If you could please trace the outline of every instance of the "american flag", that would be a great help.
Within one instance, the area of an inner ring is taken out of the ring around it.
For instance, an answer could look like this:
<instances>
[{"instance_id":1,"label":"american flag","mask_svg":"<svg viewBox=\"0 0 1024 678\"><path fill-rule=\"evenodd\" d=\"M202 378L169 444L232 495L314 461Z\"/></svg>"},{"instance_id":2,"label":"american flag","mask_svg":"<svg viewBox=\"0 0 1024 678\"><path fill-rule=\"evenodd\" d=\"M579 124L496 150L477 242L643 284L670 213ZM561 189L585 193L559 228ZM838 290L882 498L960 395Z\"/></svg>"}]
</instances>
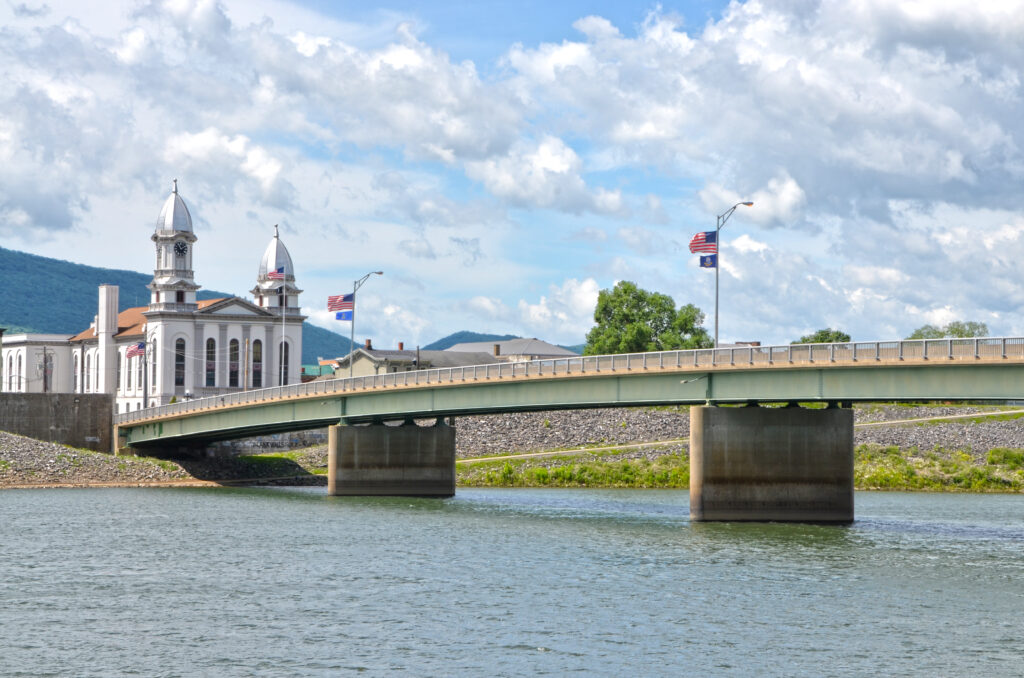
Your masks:
<instances>
[{"instance_id":1,"label":"american flag","mask_svg":"<svg viewBox=\"0 0 1024 678\"><path fill-rule=\"evenodd\" d=\"M354 301L355 293L350 294L334 295L328 297L327 306L327 311L349 311L354 310Z\"/></svg>"},{"instance_id":2,"label":"american flag","mask_svg":"<svg viewBox=\"0 0 1024 678\"><path fill-rule=\"evenodd\" d=\"M717 234L714 230L709 232L701 232L694 235L689 244L689 249L691 253L695 253L699 252L712 254L717 253Z\"/></svg>"},{"instance_id":3,"label":"american flag","mask_svg":"<svg viewBox=\"0 0 1024 678\"><path fill-rule=\"evenodd\" d=\"M274 271L267 274L268 279L277 280L284 280L285 276L284 267L279 267Z\"/></svg>"},{"instance_id":4,"label":"american flag","mask_svg":"<svg viewBox=\"0 0 1024 678\"><path fill-rule=\"evenodd\" d=\"M144 355L145 346L145 342L139 342L128 347L126 354L126 360L136 356L140 356Z\"/></svg>"}]
</instances>

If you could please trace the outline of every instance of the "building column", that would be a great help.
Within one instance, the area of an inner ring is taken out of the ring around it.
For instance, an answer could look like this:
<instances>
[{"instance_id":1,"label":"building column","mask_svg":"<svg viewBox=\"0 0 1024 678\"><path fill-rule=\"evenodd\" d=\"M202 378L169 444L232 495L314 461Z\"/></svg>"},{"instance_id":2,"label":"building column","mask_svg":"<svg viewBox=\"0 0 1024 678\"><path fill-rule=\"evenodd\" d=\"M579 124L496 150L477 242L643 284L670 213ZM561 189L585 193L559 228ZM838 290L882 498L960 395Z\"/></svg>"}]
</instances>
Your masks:
<instances>
[{"instance_id":1,"label":"building column","mask_svg":"<svg viewBox=\"0 0 1024 678\"><path fill-rule=\"evenodd\" d=\"M410 421L400 426L373 424L366 426L331 425L328 430L328 496L395 496L450 497L455 494L455 429L439 420L434 426L421 427Z\"/></svg>"},{"instance_id":2,"label":"building column","mask_svg":"<svg viewBox=\"0 0 1024 678\"><path fill-rule=\"evenodd\" d=\"M739 407L690 407L690 514L693 521L761 521L849 523L854 519L853 481L853 409L830 408L826 409Z\"/></svg>"}]
</instances>

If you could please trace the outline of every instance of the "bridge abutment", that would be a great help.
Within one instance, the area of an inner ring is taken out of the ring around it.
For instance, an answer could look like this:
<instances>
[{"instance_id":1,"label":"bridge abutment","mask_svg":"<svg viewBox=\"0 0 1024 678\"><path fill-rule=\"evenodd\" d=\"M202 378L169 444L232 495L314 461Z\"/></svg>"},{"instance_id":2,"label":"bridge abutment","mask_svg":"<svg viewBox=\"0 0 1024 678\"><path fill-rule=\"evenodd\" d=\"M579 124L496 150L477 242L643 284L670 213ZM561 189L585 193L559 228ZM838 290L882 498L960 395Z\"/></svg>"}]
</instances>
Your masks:
<instances>
[{"instance_id":1,"label":"bridge abutment","mask_svg":"<svg viewBox=\"0 0 1024 678\"><path fill-rule=\"evenodd\" d=\"M328 496L398 496L449 497L455 495L455 429L439 421L436 425L422 427L409 422L401 426L374 424L366 426L330 426L328 430Z\"/></svg>"},{"instance_id":2,"label":"bridge abutment","mask_svg":"<svg viewBox=\"0 0 1024 678\"><path fill-rule=\"evenodd\" d=\"M695 406L690 408L690 515L694 521L766 521L848 523L853 522L853 410L832 408L826 409Z\"/></svg>"}]
</instances>

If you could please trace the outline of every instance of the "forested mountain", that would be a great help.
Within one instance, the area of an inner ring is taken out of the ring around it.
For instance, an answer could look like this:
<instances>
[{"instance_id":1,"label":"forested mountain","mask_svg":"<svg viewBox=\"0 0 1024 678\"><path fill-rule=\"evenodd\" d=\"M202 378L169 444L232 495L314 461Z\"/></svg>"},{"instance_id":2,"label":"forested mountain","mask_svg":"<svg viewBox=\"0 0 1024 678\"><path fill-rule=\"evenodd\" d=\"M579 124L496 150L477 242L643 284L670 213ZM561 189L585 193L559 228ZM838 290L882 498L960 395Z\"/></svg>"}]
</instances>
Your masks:
<instances>
[{"instance_id":1,"label":"forested mountain","mask_svg":"<svg viewBox=\"0 0 1024 678\"><path fill-rule=\"evenodd\" d=\"M132 271L94 267L0 248L0 286L9 293L0 296L0 327L6 327L8 332L33 332L73 335L88 327L97 313L97 288L101 283L119 286L119 310L148 304L150 293L146 286L152 279L152 275ZM303 327L303 364L315 363L318 356L333 357L347 354L351 348L349 338L307 323ZM199 299L221 298L233 295L215 291L201 290L197 295Z\"/></svg>"},{"instance_id":2,"label":"forested mountain","mask_svg":"<svg viewBox=\"0 0 1024 678\"><path fill-rule=\"evenodd\" d=\"M430 344L420 347L424 350L445 350L456 344L463 343L490 341L502 341L519 338L515 335L506 335L486 334L463 330L449 335Z\"/></svg>"}]
</instances>

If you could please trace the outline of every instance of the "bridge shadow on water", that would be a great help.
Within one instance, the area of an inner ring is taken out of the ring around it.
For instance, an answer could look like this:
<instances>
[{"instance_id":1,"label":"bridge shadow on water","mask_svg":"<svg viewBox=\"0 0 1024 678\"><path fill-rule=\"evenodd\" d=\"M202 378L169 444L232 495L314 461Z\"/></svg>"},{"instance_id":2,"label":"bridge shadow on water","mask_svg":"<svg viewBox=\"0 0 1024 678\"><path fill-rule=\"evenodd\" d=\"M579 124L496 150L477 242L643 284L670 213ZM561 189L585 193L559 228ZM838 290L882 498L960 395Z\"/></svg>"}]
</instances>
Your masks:
<instances>
[{"instance_id":1,"label":"bridge shadow on water","mask_svg":"<svg viewBox=\"0 0 1024 678\"><path fill-rule=\"evenodd\" d=\"M276 485L299 486L327 486L327 476L314 473L293 460L278 456L246 455L231 455L208 457L201 457L190 455L156 454L150 452L151 456L177 463L195 479L214 482L224 485Z\"/></svg>"}]
</instances>

